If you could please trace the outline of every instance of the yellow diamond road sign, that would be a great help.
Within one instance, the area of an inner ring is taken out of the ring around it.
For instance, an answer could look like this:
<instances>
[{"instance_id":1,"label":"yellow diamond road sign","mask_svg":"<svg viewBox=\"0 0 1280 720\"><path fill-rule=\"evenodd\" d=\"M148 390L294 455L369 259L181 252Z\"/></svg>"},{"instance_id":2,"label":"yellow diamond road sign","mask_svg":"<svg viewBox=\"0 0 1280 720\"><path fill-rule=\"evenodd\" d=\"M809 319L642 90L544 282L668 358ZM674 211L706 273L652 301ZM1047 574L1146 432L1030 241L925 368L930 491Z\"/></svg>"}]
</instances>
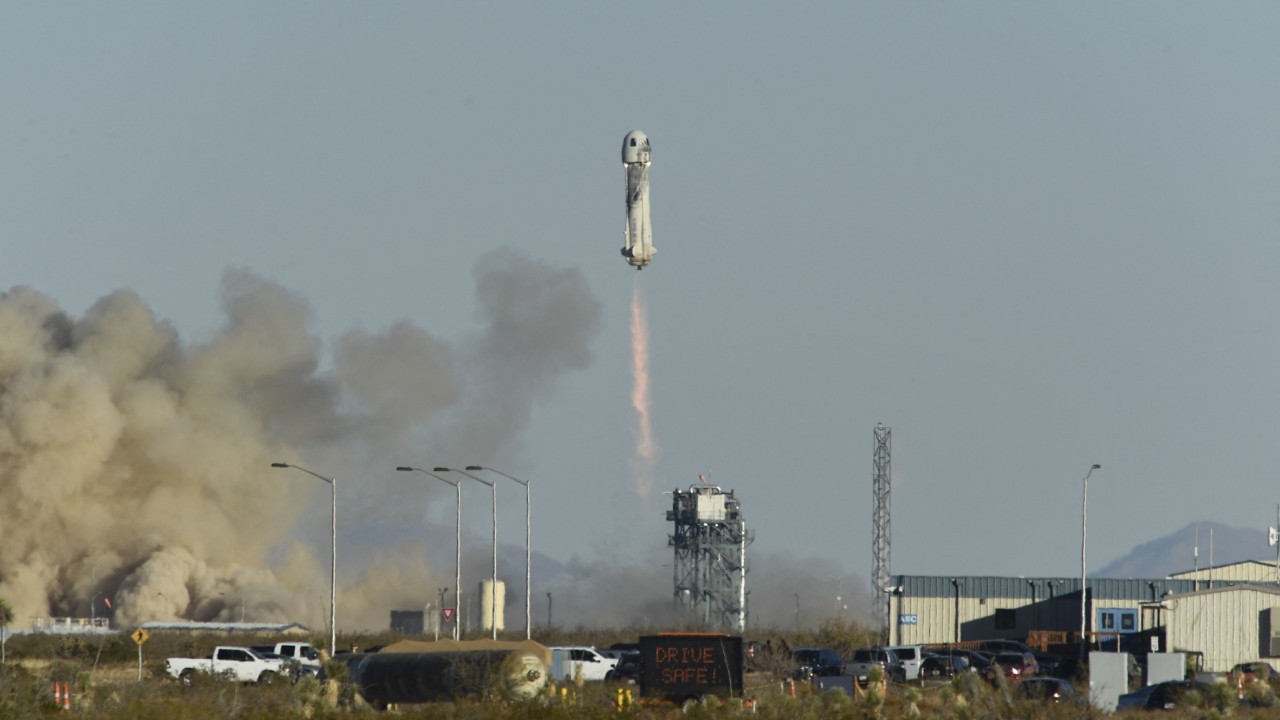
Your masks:
<instances>
[{"instance_id":1,"label":"yellow diamond road sign","mask_svg":"<svg viewBox=\"0 0 1280 720\"><path fill-rule=\"evenodd\" d=\"M131 636L138 645L140 646L149 639L149 632L143 628L138 628Z\"/></svg>"}]
</instances>

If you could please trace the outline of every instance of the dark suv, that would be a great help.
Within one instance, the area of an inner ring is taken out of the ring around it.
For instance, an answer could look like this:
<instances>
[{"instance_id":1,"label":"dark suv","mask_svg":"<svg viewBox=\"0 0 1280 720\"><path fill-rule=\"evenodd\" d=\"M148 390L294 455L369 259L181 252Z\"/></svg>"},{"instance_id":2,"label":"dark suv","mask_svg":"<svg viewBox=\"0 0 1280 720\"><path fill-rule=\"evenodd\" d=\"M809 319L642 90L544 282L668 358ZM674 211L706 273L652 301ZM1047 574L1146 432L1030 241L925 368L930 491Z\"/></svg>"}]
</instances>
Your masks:
<instances>
[{"instance_id":1,"label":"dark suv","mask_svg":"<svg viewBox=\"0 0 1280 720\"><path fill-rule=\"evenodd\" d=\"M800 648L793 650L792 654L794 665L794 676L803 679L815 676L836 676L845 674L845 664L836 651L828 648Z\"/></svg>"},{"instance_id":2,"label":"dark suv","mask_svg":"<svg viewBox=\"0 0 1280 720\"><path fill-rule=\"evenodd\" d=\"M998 639L982 641L979 645L978 650L992 654L1016 652L1023 652L1032 654L1036 660L1039 673L1045 675L1061 676L1061 658L1054 655L1037 651L1026 644L1018 641Z\"/></svg>"},{"instance_id":3,"label":"dark suv","mask_svg":"<svg viewBox=\"0 0 1280 720\"><path fill-rule=\"evenodd\" d=\"M885 648L856 649L852 655L851 666L852 674L859 683L866 683L869 679L873 670L879 669L885 675L887 680L898 681L905 681L905 672L901 662L897 657L893 650Z\"/></svg>"},{"instance_id":4,"label":"dark suv","mask_svg":"<svg viewBox=\"0 0 1280 720\"><path fill-rule=\"evenodd\" d=\"M623 651L620 656L614 668L608 671L605 676L605 680L615 680L630 684L637 684L641 670L641 653L637 651Z\"/></svg>"}]
</instances>

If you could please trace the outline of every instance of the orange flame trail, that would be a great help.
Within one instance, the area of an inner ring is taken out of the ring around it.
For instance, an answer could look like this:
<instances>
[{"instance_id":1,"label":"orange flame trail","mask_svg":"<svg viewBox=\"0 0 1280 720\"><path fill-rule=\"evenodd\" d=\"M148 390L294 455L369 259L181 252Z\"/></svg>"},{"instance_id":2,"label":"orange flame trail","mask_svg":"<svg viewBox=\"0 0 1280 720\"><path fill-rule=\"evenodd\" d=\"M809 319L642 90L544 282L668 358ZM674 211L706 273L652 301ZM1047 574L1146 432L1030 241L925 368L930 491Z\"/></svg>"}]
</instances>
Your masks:
<instances>
[{"instance_id":1,"label":"orange flame trail","mask_svg":"<svg viewBox=\"0 0 1280 720\"><path fill-rule=\"evenodd\" d=\"M658 447L652 433L650 410L649 347L648 322L644 299L637 276L633 283L631 310L631 324L633 381L632 404L637 416L636 445L636 456L632 464L637 494L645 498L653 488L651 474L658 452Z\"/></svg>"}]
</instances>

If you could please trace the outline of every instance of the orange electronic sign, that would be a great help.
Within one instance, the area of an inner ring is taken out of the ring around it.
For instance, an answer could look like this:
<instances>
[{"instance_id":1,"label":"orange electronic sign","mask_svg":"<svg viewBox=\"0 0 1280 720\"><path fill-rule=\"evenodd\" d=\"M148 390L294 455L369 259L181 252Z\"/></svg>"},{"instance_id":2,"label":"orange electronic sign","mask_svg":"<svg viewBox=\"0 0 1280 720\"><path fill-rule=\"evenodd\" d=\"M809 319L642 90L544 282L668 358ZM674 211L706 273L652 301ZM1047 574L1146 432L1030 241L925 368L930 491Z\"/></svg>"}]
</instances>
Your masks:
<instances>
[{"instance_id":1,"label":"orange electronic sign","mask_svg":"<svg viewBox=\"0 0 1280 720\"><path fill-rule=\"evenodd\" d=\"M673 633L640 637L641 666L640 683L642 696L679 700L706 695L736 696L741 694L743 669L742 638L734 636L705 633Z\"/></svg>"}]
</instances>

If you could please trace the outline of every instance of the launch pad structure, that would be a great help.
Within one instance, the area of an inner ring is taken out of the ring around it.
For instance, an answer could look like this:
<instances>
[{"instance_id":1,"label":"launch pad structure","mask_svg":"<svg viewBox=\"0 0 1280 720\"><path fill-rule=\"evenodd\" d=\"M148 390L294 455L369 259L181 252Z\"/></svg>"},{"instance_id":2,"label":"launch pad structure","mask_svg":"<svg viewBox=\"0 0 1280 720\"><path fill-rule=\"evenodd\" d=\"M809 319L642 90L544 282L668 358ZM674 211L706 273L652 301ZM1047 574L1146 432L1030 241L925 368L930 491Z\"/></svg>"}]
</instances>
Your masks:
<instances>
[{"instance_id":1,"label":"launch pad structure","mask_svg":"<svg viewBox=\"0 0 1280 720\"><path fill-rule=\"evenodd\" d=\"M718 485L691 485L688 491L672 490L672 508L667 514L667 520L675 524L668 543L674 550L674 600L677 611L708 630L745 631L747 611L746 577L747 573L746 548L754 540L754 534L748 532L739 502L732 491L723 491Z\"/></svg>"}]
</instances>

